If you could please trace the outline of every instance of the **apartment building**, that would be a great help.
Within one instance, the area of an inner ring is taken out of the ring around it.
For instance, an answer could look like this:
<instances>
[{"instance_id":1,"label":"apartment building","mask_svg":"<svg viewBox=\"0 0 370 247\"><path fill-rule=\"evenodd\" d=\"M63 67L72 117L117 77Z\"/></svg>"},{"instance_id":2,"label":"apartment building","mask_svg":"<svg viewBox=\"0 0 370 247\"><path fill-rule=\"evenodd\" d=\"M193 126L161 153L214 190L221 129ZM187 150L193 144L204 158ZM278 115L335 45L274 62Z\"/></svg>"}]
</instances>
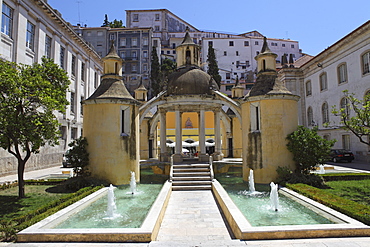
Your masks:
<instances>
[{"instance_id":1,"label":"apartment building","mask_svg":"<svg viewBox=\"0 0 370 247\"><path fill-rule=\"evenodd\" d=\"M231 89L235 84L237 76L239 82L245 89L245 95L253 85L255 78L256 62L254 58L262 48L263 40L263 35L257 31L253 31L240 34L234 34L215 32L201 31L175 15L166 9L155 9L153 10L126 10L126 23L127 27L139 27L151 26L153 29L153 36L161 38L161 59L166 58L176 60L176 53L175 49L181 42L185 34L185 29L189 28L189 33L195 44L201 45L201 66L206 72L208 68L207 63L208 47L211 43L215 51L216 57L220 71L219 72L222 78L220 91L231 96ZM294 60L302 56L298 41L286 39L278 39L268 38L268 43L271 50L278 55L277 63L281 63L281 59L284 54Z\"/></svg>"},{"instance_id":2,"label":"apartment building","mask_svg":"<svg viewBox=\"0 0 370 247\"><path fill-rule=\"evenodd\" d=\"M99 54L87 44L85 40L74 31L72 26L63 19L61 14L50 6L47 1L37 0L0 0L2 14L1 25L0 56L4 59L18 63L29 64L40 62L43 56L51 58L67 72L71 81L69 91L66 96L70 103L66 108L66 114L56 114L61 124L61 133L60 146L56 147L46 147L41 150L40 154L34 155L27 164L27 169L35 169L57 164L61 164L62 155L68 147L67 144L72 140L80 136L82 132L83 113L80 102L91 95L98 86L102 69L102 65ZM9 173L16 172L17 168L17 162L10 154L3 150L0 150L1 173Z\"/></svg>"},{"instance_id":3,"label":"apartment building","mask_svg":"<svg viewBox=\"0 0 370 247\"><path fill-rule=\"evenodd\" d=\"M113 41L117 50L117 54L125 61L122 68L123 80L127 88L132 95L134 95L134 90L138 88L141 82L143 83L146 88L150 88L150 73L151 63L150 63L152 47L154 42L152 28L121 28L99 27L86 27L76 26L75 31L98 52L98 54L104 57L109 52L110 44ZM158 46L158 40L156 40L157 44Z\"/></svg>"}]
</instances>

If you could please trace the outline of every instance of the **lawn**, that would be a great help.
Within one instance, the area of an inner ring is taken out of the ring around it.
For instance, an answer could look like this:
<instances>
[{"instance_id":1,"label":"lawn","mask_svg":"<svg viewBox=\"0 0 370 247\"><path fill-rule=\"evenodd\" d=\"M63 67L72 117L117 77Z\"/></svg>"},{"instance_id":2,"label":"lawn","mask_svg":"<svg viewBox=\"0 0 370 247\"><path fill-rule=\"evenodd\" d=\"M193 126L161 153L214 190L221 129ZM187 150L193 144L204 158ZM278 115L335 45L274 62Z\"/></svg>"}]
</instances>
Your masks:
<instances>
[{"instance_id":1,"label":"lawn","mask_svg":"<svg viewBox=\"0 0 370 247\"><path fill-rule=\"evenodd\" d=\"M65 193L53 193L45 191L55 186L51 185L26 185L25 188L26 198L18 199L18 187L14 187L0 191L0 203L1 207L0 214L0 219L11 219L23 215L27 214L29 212L39 208L50 202L58 199L67 194Z\"/></svg>"},{"instance_id":2,"label":"lawn","mask_svg":"<svg viewBox=\"0 0 370 247\"><path fill-rule=\"evenodd\" d=\"M367 180L362 180L340 181L334 181L326 182L326 185L330 187L330 189L325 189L326 191L338 196L354 201L360 203L364 205L370 206L370 179L365 179Z\"/></svg>"}]
</instances>

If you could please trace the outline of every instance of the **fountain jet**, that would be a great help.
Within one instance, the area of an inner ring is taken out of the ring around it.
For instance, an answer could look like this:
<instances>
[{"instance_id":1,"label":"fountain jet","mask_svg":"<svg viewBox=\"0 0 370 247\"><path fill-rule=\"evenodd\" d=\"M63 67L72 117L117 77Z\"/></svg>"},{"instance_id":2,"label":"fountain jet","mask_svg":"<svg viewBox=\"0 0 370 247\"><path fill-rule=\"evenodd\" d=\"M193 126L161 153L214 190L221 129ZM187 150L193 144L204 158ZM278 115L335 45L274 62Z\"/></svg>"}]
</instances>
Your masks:
<instances>
[{"instance_id":1,"label":"fountain jet","mask_svg":"<svg viewBox=\"0 0 370 247\"><path fill-rule=\"evenodd\" d=\"M107 218L114 218L116 215L116 204L115 200L114 189L115 188L111 183L110 186L108 189L108 195L107 212Z\"/></svg>"},{"instance_id":2,"label":"fountain jet","mask_svg":"<svg viewBox=\"0 0 370 247\"><path fill-rule=\"evenodd\" d=\"M278 191L278 187L276 183L275 185L272 181L270 184L271 189L270 196L270 200L272 207L275 211L278 211L279 204Z\"/></svg>"},{"instance_id":3,"label":"fountain jet","mask_svg":"<svg viewBox=\"0 0 370 247\"><path fill-rule=\"evenodd\" d=\"M135 172L133 171L131 171L131 175L130 186L130 190L132 194L135 194L136 192L136 183Z\"/></svg>"}]
</instances>

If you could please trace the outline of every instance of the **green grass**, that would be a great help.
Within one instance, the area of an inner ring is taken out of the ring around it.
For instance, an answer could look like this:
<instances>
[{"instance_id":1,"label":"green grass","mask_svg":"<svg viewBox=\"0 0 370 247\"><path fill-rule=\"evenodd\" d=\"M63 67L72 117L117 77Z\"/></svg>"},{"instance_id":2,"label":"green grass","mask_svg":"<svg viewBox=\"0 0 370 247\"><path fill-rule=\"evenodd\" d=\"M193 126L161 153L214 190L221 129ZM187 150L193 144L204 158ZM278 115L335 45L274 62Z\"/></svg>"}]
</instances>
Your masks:
<instances>
[{"instance_id":1,"label":"green grass","mask_svg":"<svg viewBox=\"0 0 370 247\"><path fill-rule=\"evenodd\" d=\"M46 204L50 202L58 199L67 194L64 193L52 193L45 191L55 186L47 185L26 185L25 190L26 198L18 199L18 187L14 187L0 191L0 203L1 207L0 214L0 219L10 219L27 214L27 213L39 208Z\"/></svg>"},{"instance_id":2,"label":"green grass","mask_svg":"<svg viewBox=\"0 0 370 247\"><path fill-rule=\"evenodd\" d=\"M330 187L330 189L324 189L327 191L331 193L332 194L351 200L364 205L370 206L370 179L365 179L367 180L362 180L340 181L334 181L326 182L326 185Z\"/></svg>"}]
</instances>

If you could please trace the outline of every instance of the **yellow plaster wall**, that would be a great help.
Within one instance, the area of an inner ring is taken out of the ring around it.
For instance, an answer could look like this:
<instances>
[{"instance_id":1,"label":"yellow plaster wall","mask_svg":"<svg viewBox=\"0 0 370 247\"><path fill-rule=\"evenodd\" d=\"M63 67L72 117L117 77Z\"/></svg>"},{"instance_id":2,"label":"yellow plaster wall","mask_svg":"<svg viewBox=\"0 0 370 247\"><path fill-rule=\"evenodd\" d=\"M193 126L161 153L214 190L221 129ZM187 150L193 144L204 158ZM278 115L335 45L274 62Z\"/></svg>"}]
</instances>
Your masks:
<instances>
[{"instance_id":1,"label":"yellow plaster wall","mask_svg":"<svg viewBox=\"0 0 370 247\"><path fill-rule=\"evenodd\" d=\"M88 150L90 158L89 170L94 177L105 179L114 185L129 184L131 175L129 171L135 171L137 182L140 177L139 170L139 158L137 150L139 150L139 118L137 106L131 106L131 135L127 137L121 137L121 119L120 115L122 105L117 103L111 103L89 104L84 104L84 114L83 133L89 143Z\"/></svg>"},{"instance_id":2,"label":"yellow plaster wall","mask_svg":"<svg viewBox=\"0 0 370 247\"><path fill-rule=\"evenodd\" d=\"M150 127L147 119L143 119L143 120L140 125L140 159L149 159L149 129Z\"/></svg>"},{"instance_id":3,"label":"yellow plaster wall","mask_svg":"<svg viewBox=\"0 0 370 247\"><path fill-rule=\"evenodd\" d=\"M235 118L232 118L232 124L233 142L233 156L236 157L242 157L242 134L241 125L239 120L237 117L233 117Z\"/></svg>"},{"instance_id":4,"label":"yellow plaster wall","mask_svg":"<svg viewBox=\"0 0 370 247\"><path fill-rule=\"evenodd\" d=\"M243 179L247 182L249 174L249 168L253 168L255 181L257 183L267 184L273 181L277 178L277 174L276 170L278 166L287 166L294 170L294 164L293 157L286 147L286 136L297 129L298 124L297 103L294 99L265 99L260 101L260 135L261 147L254 151L255 147L249 146L250 121L254 121L250 119L250 102L247 102L242 105L243 117L243 144L244 148L243 153ZM256 152L257 162L251 160L247 154L252 151Z\"/></svg>"}]
</instances>

